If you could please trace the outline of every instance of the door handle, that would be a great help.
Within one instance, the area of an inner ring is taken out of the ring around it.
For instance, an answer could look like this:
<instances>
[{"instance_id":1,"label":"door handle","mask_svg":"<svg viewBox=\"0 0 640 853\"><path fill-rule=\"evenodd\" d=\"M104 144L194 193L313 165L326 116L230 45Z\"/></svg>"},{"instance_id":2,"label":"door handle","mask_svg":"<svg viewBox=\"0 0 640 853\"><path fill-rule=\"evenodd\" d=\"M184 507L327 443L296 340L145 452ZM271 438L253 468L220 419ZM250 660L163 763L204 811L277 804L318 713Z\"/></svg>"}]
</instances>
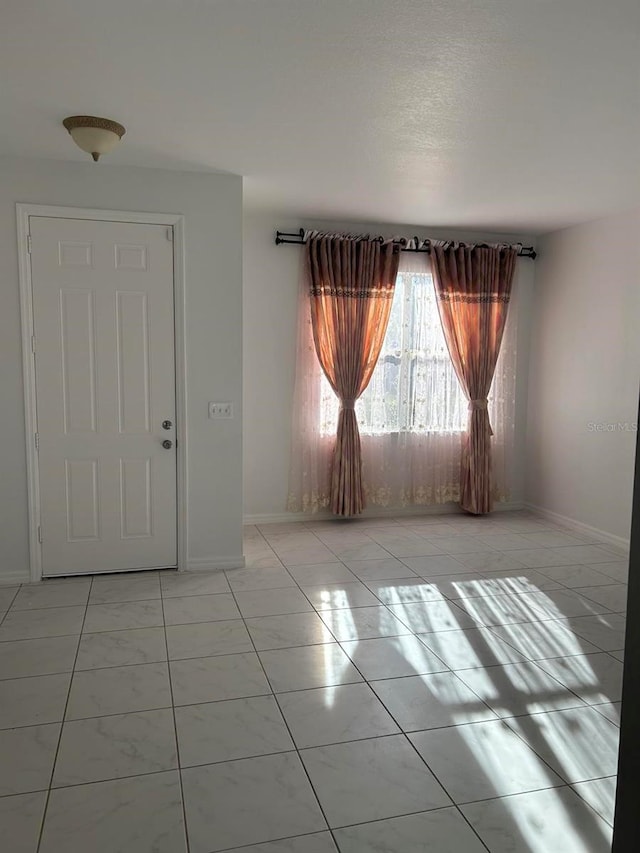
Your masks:
<instances>
[{"instance_id":1,"label":"door handle","mask_svg":"<svg viewBox=\"0 0 640 853\"><path fill-rule=\"evenodd\" d=\"M173 444L171 440L167 439L165 439L162 443L163 448L168 450L172 448Z\"/></svg>"},{"instance_id":2,"label":"door handle","mask_svg":"<svg viewBox=\"0 0 640 853\"><path fill-rule=\"evenodd\" d=\"M162 428L165 430L170 430L172 427L172 421L170 420L164 420L162 423Z\"/></svg>"}]
</instances>

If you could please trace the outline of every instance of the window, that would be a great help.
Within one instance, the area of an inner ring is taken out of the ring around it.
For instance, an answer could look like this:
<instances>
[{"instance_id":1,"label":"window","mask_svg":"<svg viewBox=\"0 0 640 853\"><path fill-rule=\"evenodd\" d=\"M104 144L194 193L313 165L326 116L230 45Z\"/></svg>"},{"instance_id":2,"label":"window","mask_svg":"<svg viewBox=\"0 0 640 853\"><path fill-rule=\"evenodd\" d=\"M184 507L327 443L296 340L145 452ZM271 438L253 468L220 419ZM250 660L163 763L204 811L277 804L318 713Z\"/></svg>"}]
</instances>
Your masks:
<instances>
[{"instance_id":1,"label":"window","mask_svg":"<svg viewBox=\"0 0 640 853\"><path fill-rule=\"evenodd\" d=\"M398 274L388 328L380 357L369 385L355 405L361 434L380 435L395 433L453 433L465 431L467 421L467 402L451 362L443 333L431 273L423 271L402 271ZM335 433L339 404L326 378L322 375L320 416L322 434Z\"/></svg>"}]
</instances>

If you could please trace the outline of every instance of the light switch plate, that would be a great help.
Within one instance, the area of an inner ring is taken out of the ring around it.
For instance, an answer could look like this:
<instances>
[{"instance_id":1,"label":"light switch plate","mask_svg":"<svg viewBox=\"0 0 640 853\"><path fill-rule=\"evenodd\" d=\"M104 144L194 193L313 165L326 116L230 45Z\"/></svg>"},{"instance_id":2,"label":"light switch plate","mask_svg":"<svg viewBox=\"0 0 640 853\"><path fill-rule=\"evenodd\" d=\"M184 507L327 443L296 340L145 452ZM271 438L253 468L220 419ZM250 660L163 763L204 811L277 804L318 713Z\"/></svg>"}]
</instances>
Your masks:
<instances>
[{"instance_id":1,"label":"light switch plate","mask_svg":"<svg viewBox=\"0 0 640 853\"><path fill-rule=\"evenodd\" d=\"M227 419L233 417L233 404L230 402L209 402L208 407L209 419Z\"/></svg>"}]
</instances>

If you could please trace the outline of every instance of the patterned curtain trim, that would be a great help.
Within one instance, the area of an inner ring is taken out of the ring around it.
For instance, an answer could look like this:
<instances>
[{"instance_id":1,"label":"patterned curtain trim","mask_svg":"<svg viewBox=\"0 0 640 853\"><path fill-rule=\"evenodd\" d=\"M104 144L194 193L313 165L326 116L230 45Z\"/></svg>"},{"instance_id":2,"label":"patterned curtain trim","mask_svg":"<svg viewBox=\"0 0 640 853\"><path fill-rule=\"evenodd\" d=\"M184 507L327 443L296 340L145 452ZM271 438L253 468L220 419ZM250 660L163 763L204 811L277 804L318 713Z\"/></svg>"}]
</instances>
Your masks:
<instances>
[{"instance_id":1,"label":"patterned curtain trim","mask_svg":"<svg viewBox=\"0 0 640 853\"><path fill-rule=\"evenodd\" d=\"M488 294L443 293L438 293L437 297L439 301L444 302L479 303L499 303L497 302L509 303L510 296L496 293Z\"/></svg>"},{"instance_id":2,"label":"patterned curtain trim","mask_svg":"<svg viewBox=\"0 0 640 853\"><path fill-rule=\"evenodd\" d=\"M341 288L332 287L329 285L318 285L310 288L309 292L311 296L335 296L368 299L392 299L395 291L391 288L369 288L371 289Z\"/></svg>"}]
</instances>

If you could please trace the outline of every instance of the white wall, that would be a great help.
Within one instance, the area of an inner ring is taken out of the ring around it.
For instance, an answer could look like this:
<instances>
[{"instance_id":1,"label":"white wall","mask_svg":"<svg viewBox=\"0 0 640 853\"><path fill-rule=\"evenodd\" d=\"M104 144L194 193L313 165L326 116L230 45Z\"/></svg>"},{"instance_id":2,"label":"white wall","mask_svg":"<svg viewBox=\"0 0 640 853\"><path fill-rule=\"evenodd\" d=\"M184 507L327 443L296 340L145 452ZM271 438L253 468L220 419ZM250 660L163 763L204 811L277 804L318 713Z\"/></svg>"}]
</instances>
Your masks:
<instances>
[{"instance_id":1,"label":"white wall","mask_svg":"<svg viewBox=\"0 0 640 853\"><path fill-rule=\"evenodd\" d=\"M0 579L25 575L28 569L27 494L15 206L17 202L80 207L181 214L185 216L186 264L188 507L188 548L190 567L201 568L226 559L241 561L242 545L242 178L232 175L194 173L82 163L0 158L0 383L1 438L0 451ZM236 417L230 421L207 420L208 400L233 401Z\"/></svg>"},{"instance_id":2,"label":"white wall","mask_svg":"<svg viewBox=\"0 0 640 853\"><path fill-rule=\"evenodd\" d=\"M521 241L530 246L536 241L529 236L482 234L411 226L373 225L369 223L322 222L287 218L277 212L245 210L243 247L244 263L244 518L285 514L290 454L292 403L295 377L296 325L301 251L299 247L274 244L275 229L295 231L301 227L379 233L389 236L396 234L492 241ZM513 478L513 502L524 499L524 448L529 332L535 263L522 258L518 263L517 282L519 297L515 467Z\"/></svg>"},{"instance_id":3,"label":"white wall","mask_svg":"<svg viewBox=\"0 0 640 853\"><path fill-rule=\"evenodd\" d=\"M629 537L636 433L617 424L634 424L637 419L640 359L640 210L548 234L539 241L539 258L536 264L536 296L532 340L528 416L527 500L533 504L624 540ZM604 424L603 431L596 431L592 424Z\"/></svg>"}]
</instances>

